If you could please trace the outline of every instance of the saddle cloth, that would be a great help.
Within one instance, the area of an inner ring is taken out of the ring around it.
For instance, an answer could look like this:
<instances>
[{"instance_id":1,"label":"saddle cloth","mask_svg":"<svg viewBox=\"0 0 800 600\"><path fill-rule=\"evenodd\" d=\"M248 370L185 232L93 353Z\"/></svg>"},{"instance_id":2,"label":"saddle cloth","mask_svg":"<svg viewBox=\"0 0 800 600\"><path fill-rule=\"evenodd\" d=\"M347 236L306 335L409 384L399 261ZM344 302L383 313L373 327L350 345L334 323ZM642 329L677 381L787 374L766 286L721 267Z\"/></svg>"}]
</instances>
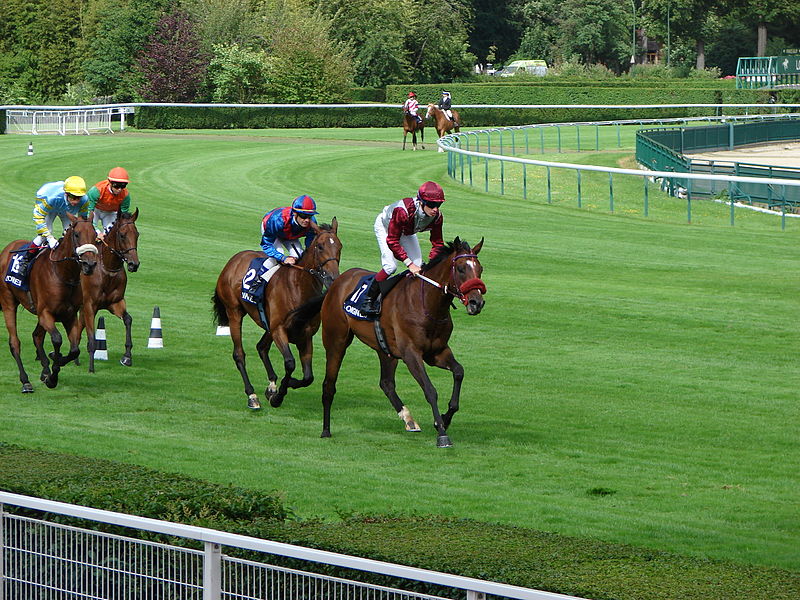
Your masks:
<instances>
[{"instance_id":1,"label":"saddle cloth","mask_svg":"<svg viewBox=\"0 0 800 600\"><path fill-rule=\"evenodd\" d=\"M370 287L375 277L375 274L367 274L360 278L357 284L349 296L346 297L343 304L343 308L346 313L354 318L369 321L374 321L380 316L368 316L361 311L361 307L366 297L366 292ZM404 271L383 281L379 282L380 294L382 301L401 279L408 275L408 271Z\"/></svg>"},{"instance_id":2,"label":"saddle cloth","mask_svg":"<svg viewBox=\"0 0 800 600\"><path fill-rule=\"evenodd\" d=\"M24 291L29 291L29 278L28 280L29 268L25 269L23 265L23 259L27 251L31 246L31 242L27 242L16 250L11 252L7 270L4 279L5 282ZM33 260L28 263L29 267L33 264Z\"/></svg>"},{"instance_id":3,"label":"saddle cloth","mask_svg":"<svg viewBox=\"0 0 800 600\"><path fill-rule=\"evenodd\" d=\"M251 260L250 264L242 280L241 291L241 297L243 301L257 305L262 304L264 295L265 288L264 281L258 275L262 266L264 261L264 257L259 257Z\"/></svg>"}]
</instances>

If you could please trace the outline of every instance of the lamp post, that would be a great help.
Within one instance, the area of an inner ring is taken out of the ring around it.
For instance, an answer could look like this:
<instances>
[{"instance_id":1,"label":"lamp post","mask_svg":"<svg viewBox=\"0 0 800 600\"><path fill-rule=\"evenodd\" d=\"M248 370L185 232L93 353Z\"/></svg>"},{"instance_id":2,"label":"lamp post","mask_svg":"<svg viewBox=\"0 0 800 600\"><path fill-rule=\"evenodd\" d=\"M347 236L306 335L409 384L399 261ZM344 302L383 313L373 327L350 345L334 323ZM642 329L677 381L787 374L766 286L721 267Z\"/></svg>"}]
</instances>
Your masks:
<instances>
[{"instance_id":1,"label":"lamp post","mask_svg":"<svg viewBox=\"0 0 800 600\"><path fill-rule=\"evenodd\" d=\"M635 0L631 0L632 4L633 12L632 37L632 52L630 61L632 66L635 64L636 46L636 17Z\"/></svg>"}]
</instances>

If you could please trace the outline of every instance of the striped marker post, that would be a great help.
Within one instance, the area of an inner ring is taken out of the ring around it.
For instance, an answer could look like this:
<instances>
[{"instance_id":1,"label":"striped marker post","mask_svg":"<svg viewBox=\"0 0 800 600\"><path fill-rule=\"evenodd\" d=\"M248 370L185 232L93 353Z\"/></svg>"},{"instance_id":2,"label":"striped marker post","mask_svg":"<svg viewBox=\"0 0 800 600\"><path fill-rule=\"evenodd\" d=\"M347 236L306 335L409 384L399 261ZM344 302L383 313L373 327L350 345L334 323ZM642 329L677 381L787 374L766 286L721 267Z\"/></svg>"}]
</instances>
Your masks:
<instances>
[{"instance_id":1,"label":"striped marker post","mask_svg":"<svg viewBox=\"0 0 800 600\"><path fill-rule=\"evenodd\" d=\"M99 317L98 321L98 325L95 332L96 348L94 352L94 360L108 360L107 341L104 317Z\"/></svg>"},{"instance_id":2,"label":"striped marker post","mask_svg":"<svg viewBox=\"0 0 800 600\"><path fill-rule=\"evenodd\" d=\"M228 326L217 326L216 332L216 336L230 336L230 327Z\"/></svg>"},{"instance_id":3,"label":"striped marker post","mask_svg":"<svg viewBox=\"0 0 800 600\"><path fill-rule=\"evenodd\" d=\"M161 327L160 309L157 305L154 308L147 348L163 348L162 328Z\"/></svg>"}]
</instances>

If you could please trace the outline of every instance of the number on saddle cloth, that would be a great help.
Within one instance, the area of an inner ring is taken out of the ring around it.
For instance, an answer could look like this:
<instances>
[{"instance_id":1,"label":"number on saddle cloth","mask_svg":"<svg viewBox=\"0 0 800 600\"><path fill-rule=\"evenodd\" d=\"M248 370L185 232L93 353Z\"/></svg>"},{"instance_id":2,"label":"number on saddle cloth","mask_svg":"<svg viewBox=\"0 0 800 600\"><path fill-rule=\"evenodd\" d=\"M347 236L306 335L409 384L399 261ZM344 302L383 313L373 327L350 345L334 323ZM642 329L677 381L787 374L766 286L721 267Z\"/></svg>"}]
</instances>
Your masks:
<instances>
[{"instance_id":1,"label":"number on saddle cloth","mask_svg":"<svg viewBox=\"0 0 800 600\"><path fill-rule=\"evenodd\" d=\"M264 296L265 287L264 280L260 277L264 260L263 256L251 260L250 264L242 280L241 291L241 297L243 301L257 305L261 304Z\"/></svg>"},{"instance_id":2,"label":"number on saddle cloth","mask_svg":"<svg viewBox=\"0 0 800 600\"><path fill-rule=\"evenodd\" d=\"M30 267L38 254L30 256L29 252L33 246L32 242L27 242L17 249L11 252L6 273L4 279L5 282L24 291L29 291L29 277Z\"/></svg>"}]
</instances>

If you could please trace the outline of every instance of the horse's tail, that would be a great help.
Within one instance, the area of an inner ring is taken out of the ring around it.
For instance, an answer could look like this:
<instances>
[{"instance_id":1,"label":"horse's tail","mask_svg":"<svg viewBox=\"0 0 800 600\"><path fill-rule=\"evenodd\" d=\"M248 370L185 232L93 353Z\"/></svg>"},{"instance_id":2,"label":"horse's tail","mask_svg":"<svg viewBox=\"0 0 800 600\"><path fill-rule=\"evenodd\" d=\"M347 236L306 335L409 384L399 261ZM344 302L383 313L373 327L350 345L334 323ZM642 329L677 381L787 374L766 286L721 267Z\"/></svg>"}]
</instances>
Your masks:
<instances>
[{"instance_id":1,"label":"horse's tail","mask_svg":"<svg viewBox=\"0 0 800 600\"><path fill-rule=\"evenodd\" d=\"M214 321L216 325L223 326L229 326L229 321L226 308L217 291L215 291L211 300L213 305Z\"/></svg>"},{"instance_id":2,"label":"horse's tail","mask_svg":"<svg viewBox=\"0 0 800 600\"><path fill-rule=\"evenodd\" d=\"M289 313L287 329L291 338L296 333L298 329L302 327L311 319L320 313L323 302L326 294L324 293L311 299Z\"/></svg>"}]
</instances>

